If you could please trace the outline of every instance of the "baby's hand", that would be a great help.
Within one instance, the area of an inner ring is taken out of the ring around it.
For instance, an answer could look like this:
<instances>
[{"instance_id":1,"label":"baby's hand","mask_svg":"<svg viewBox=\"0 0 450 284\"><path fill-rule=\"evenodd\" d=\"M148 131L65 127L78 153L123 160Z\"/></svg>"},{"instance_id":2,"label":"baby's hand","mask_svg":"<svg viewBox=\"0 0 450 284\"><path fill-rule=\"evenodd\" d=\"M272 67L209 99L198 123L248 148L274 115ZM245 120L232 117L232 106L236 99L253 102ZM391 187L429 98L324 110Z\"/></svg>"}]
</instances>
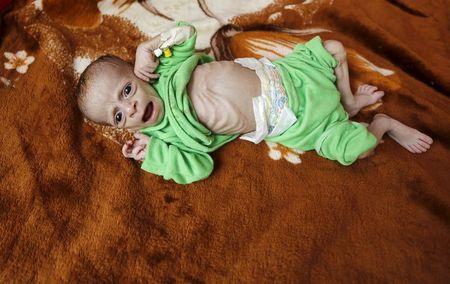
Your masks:
<instances>
[{"instance_id":1,"label":"baby's hand","mask_svg":"<svg viewBox=\"0 0 450 284\"><path fill-rule=\"evenodd\" d=\"M136 51L136 56L134 68L134 72L136 76L143 80L148 82L152 82L156 80L159 76L159 74L154 72L159 64L159 59L154 55L153 51L158 48L159 42L159 37L153 40L145 42L139 45Z\"/></svg>"},{"instance_id":2,"label":"baby's hand","mask_svg":"<svg viewBox=\"0 0 450 284\"><path fill-rule=\"evenodd\" d=\"M146 155L150 138L150 137L149 137L139 132L133 135L136 139L134 142L131 140L128 141L123 145L122 152L125 157L134 159L138 161L143 161Z\"/></svg>"}]
</instances>

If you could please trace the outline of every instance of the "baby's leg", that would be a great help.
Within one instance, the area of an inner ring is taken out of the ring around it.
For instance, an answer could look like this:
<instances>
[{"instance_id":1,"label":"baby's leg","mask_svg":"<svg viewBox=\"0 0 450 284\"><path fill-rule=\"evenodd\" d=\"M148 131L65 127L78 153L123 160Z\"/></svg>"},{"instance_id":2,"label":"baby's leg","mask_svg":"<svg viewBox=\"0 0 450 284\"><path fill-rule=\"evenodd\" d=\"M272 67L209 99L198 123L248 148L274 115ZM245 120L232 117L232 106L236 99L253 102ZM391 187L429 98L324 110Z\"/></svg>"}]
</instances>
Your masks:
<instances>
[{"instance_id":1,"label":"baby's leg","mask_svg":"<svg viewBox=\"0 0 450 284\"><path fill-rule=\"evenodd\" d=\"M386 133L404 148L413 153L421 153L425 152L430 148L433 141L430 137L422 133L415 129L411 128L388 116L384 114L377 114L372 122L368 127L368 131L372 133L376 137L378 146L384 134ZM364 158L370 155L375 147L371 150L363 154L358 158L360 159Z\"/></svg>"},{"instance_id":2,"label":"baby's leg","mask_svg":"<svg viewBox=\"0 0 450 284\"><path fill-rule=\"evenodd\" d=\"M337 87L341 95L342 104L349 115L351 117L357 114L361 108L375 103L384 95L384 91L377 91L377 87L369 85L363 85L358 88L358 90L354 96L351 90L350 85L348 68L347 57L345 49L340 41L328 40L323 43L325 48L339 63L335 69L335 73L337 80Z\"/></svg>"}]
</instances>

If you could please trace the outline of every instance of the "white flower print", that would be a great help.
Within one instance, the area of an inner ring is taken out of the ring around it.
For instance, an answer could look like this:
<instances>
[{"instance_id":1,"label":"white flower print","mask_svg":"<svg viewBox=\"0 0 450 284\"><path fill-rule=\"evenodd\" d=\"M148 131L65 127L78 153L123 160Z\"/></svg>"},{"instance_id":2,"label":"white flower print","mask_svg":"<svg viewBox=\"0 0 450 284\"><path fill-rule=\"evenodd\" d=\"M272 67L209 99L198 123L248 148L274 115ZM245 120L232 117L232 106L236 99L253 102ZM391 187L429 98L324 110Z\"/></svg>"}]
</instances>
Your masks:
<instances>
[{"instance_id":1,"label":"white flower print","mask_svg":"<svg viewBox=\"0 0 450 284\"><path fill-rule=\"evenodd\" d=\"M282 157L287 161L293 164L297 164L301 163L301 159L300 159L299 155L304 153L303 151L295 149L288 148L276 143L270 142L265 141L269 148L269 152L268 153L270 158L274 160L280 160Z\"/></svg>"},{"instance_id":2,"label":"white flower print","mask_svg":"<svg viewBox=\"0 0 450 284\"><path fill-rule=\"evenodd\" d=\"M7 87L11 86L11 81L8 79L2 76L0 76L0 82Z\"/></svg>"},{"instance_id":3,"label":"white flower print","mask_svg":"<svg viewBox=\"0 0 450 284\"><path fill-rule=\"evenodd\" d=\"M9 60L9 62L5 62L4 64L4 68L10 70L14 69L19 73L24 74L27 72L28 68L29 65L34 62L35 58L32 56L27 56L27 54L25 50L21 50L14 54L10 52L5 52L4 54L5 58Z\"/></svg>"}]
</instances>

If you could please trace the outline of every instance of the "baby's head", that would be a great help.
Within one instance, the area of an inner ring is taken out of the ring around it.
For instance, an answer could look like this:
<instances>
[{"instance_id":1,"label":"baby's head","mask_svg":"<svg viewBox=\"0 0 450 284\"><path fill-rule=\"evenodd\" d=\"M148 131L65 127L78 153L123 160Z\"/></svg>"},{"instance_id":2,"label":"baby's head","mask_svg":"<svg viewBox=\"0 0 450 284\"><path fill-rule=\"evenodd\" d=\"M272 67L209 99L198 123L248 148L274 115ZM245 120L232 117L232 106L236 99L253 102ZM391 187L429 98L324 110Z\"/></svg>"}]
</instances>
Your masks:
<instances>
[{"instance_id":1,"label":"baby's head","mask_svg":"<svg viewBox=\"0 0 450 284\"><path fill-rule=\"evenodd\" d=\"M106 55L99 58L90 64L81 75L77 87L77 95L78 105L83 114L89 119L100 124L135 130L158 124L161 120L164 114L163 102L151 85L135 76L132 65L115 56Z\"/></svg>"}]
</instances>

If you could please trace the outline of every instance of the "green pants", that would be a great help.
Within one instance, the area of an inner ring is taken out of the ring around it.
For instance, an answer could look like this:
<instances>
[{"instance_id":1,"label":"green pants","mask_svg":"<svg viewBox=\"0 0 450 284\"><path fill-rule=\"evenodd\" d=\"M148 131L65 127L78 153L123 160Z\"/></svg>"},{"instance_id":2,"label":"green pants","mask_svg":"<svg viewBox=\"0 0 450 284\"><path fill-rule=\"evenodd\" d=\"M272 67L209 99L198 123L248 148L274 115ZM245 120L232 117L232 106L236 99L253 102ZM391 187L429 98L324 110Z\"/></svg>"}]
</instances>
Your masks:
<instances>
[{"instance_id":1,"label":"green pants","mask_svg":"<svg viewBox=\"0 0 450 284\"><path fill-rule=\"evenodd\" d=\"M363 125L348 120L348 116L340 102L340 94L335 85L336 78L334 74L334 70L338 63L323 46L320 37L316 37L305 44L296 45L292 53L283 58L274 61L280 72L289 100L289 106L296 115L298 120L287 130L279 136L266 138L267 141L276 142L288 147L306 151L315 149L318 154L331 160L336 160L344 165L350 165L362 154L373 148L376 144L376 138Z\"/></svg>"}]
</instances>

